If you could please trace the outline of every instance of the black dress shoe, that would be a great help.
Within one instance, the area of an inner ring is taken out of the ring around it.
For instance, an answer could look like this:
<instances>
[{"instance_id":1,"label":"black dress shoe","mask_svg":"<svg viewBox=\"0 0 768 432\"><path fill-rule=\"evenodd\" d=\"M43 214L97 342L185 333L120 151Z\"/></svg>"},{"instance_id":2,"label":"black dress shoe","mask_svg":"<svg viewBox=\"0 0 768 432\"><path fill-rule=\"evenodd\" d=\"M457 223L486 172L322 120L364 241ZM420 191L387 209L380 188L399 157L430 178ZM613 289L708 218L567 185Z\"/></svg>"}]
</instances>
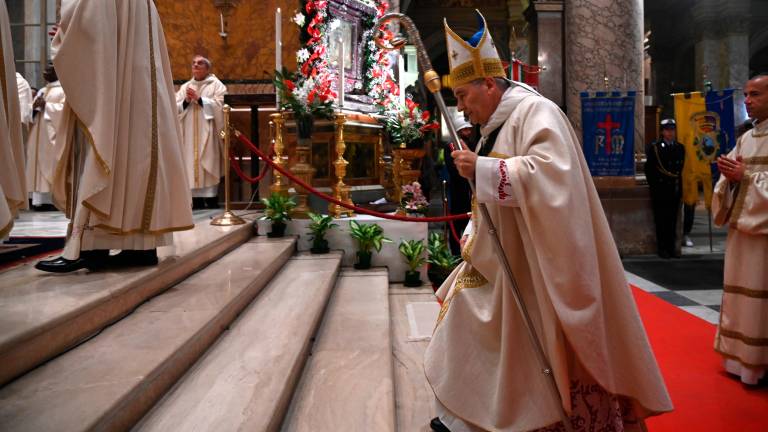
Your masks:
<instances>
[{"instance_id":1,"label":"black dress shoe","mask_svg":"<svg viewBox=\"0 0 768 432\"><path fill-rule=\"evenodd\" d=\"M119 253L110 257L109 264L113 265L129 267L136 266L148 266L157 265L159 261L157 255L156 249L151 249L149 250L123 250Z\"/></svg>"},{"instance_id":2,"label":"black dress shoe","mask_svg":"<svg viewBox=\"0 0 768 432\"><path fill-rule=\"evenodd\" d=\"M430 425L430 426L433 431L440 432L450 432L450 430L442 423L438 417L436 417L431 420Z\"/></svg>"},{"instance_id":3,"label":"black dress shoe","mask_svg":"<svg viewBox=\"0 0 768 432\"><path fill-rule=\"evenodd\" d=\"M36 269L43 271L55 273L67 273L79 270L88 267L88 261L84 258L81 257L75 260L71 260L61 257L50 260L43 260L38 262L35 266Z\"/></svg>"},{"instance_id":4,"label":"black dress shoe","mask_svg":"<svg viewBox=\"0 0 768 432\"><path fill-rule=\"evenodd\" d=\"M80 257L74 260L67 259L62 256L49 260L40 260L35 266L36 269L43 271L57 273L66 273L76 271L85 268L93 270L99 268L104 265L104 261L108 256L109 250L90 250L88 251L81 251Z\"/></svg>"}]
</instances>

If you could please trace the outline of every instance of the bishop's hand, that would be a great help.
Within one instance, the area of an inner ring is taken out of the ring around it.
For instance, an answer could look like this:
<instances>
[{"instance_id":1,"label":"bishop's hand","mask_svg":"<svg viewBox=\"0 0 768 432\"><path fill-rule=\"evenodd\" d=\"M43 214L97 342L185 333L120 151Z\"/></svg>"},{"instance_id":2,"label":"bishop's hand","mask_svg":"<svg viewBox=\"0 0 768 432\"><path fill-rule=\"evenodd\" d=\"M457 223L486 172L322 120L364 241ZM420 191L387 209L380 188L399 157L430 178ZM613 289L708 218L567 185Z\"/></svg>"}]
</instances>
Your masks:
<instances>
[{"instance_id":1,"label":"bishop's hand","mask_svg":"<svg viewBox=\"0 0 768 432\"><path fill-rule=\"evenodd\" d=\"M475 175L475 167L478 155L469 150L458 150L452 152L450 156L454 159L454 163L460 175L469 180L473 180Z\"/></svg>"}]
</instances>

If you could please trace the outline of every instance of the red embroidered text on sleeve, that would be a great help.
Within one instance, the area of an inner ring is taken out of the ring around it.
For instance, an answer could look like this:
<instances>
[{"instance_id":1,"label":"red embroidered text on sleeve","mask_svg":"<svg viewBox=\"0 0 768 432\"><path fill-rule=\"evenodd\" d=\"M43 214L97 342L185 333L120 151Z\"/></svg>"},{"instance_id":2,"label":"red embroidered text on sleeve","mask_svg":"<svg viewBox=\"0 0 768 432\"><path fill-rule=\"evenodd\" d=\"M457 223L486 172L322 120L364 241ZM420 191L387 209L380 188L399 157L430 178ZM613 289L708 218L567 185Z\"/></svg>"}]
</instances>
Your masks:
<instances>
[{"instance_id":1,"label":"red embroidered text on sleeve","mask_svg":"<svg viewBox=\"0 0 768 432\"><path fill-rule=\"evenodd\" d=\"M498 166L499 178L499 182L497 187L498 199L500 200L504 200L510 197L510 196L505 190L509 180L507 168L506 164L504 160L500 160Z\"/></svg>"}]
</instances>

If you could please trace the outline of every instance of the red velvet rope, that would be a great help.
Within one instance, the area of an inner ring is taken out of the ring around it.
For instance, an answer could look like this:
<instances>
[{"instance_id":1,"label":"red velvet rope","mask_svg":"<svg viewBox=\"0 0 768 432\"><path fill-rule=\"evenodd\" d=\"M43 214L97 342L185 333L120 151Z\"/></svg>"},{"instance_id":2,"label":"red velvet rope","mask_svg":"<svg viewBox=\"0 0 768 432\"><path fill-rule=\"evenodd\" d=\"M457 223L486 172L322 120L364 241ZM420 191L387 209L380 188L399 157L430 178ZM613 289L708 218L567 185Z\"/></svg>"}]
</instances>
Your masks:
<instances>
[{"instance_id":1,"label":"red velvet rope","mask_svg":"<svg viewBox=\"0 0 768 432\"><path fill-rule=\"evenodd\" d=\"M254 184L262 180L268 172L267 166L263 167L259 175L255 177L251 177L246 174L242 169L239 163L234 155L230 154L230 163L232 167L240 178L245 181L249 183Z\"/></svg>"},{"instance_id":2,"label":"red velvet rope","mask_svg":"<svg viewBox=\"0 0 768 432\"><path fill-rule=\"evenodd\" d=\"M359 207L345 203L312 187L299 178L295 177L293 174L276 164L270 159L255 145L241 133L236 133L235 136L247 147L271 167L297 184L311 193L327 201L362 214L393 220L428 223L429 222L443 222L470 218L470 213L460 214L438 217L417 218L404 216L393 215Z\"/></svg>"},{"instance_id":3,"label":"red velvet rope","mask_svg":"<svg viewBox=\"0 0 768 432\"><path fill-rule=\"evenodd\" d=\"M449 221L450 230L453 237L457 244L461 244L461 237L458 235L455 227L453 221Z\"/></svg>"}]
</instances>

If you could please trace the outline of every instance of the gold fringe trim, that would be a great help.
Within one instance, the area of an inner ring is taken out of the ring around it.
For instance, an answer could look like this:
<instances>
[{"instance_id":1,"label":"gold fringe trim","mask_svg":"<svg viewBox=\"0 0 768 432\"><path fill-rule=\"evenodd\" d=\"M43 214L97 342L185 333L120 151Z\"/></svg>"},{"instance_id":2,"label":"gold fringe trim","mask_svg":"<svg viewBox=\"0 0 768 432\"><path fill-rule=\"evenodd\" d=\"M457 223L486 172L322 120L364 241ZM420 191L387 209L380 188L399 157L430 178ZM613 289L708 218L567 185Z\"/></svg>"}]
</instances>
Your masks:
<instances>
[{"instance_id":1,"label":"gold fringe trim","mask_svg":"<svg viewBox=\"0 0 768 432\"><path fill-rule=\"evenodd\" d=\"M452 87L456 88L471 82L475 80L487 77L505 77L506 75L502 64L500 60L495 58L485 58L480 62L483 70L479 71L475 61L469 61L460 65L455 67L450 73Z\"/></svg>"},{"instance_id":2,"label":"gold fringe trim","mask_svg":"<svg viewBox=\"0 0 768 432\"><path fill-rule=\"evenodd\" d=\"M757 156L755 157L745 158L742 162L748 165L768 165L768 156Z\"/></svg>"},{"instance_id":3,"label":"gold fringe trim","mask_svg":"<svg viewBox=\"0 0 768 432\"><path fill-rule=\"evenodd\" d=\"M176 227L167 228L159 230L146 230L142 228L138 228L126 231L119 228L103 224L98 224L92 227L95 228L100 229L110 233L111 234L124 236L138 234L143 234L156 235L165 234L171 232L183 231L187 230L194 229L195 225Z\"/></svg>"},{"instance_id":4,"label":"gold fringe trim","mask_svg":"<svg viewBox=\"0 0 768 432\"><path fill-rule=\"evenodd\" d=\"M152 10L152 5L151 0L147 0L148 16L149 42L151 97L151 110L152 115L151 122L151 143L150 170L145 198L142 223L142 229L148 231L151 224L157 183L158 155L158 93L157 70L154 46Z\"/></svg>"},{"instance_id":5,"label":"gold fringe trim","mask_svg":"<svg viewBox=\"0 0 768 432\"><path fill-rule=\"evenodd\" d=\"M753 346L763 346L768 347L768 338L757 337L753 337L747 336L739 332L726 329L721 326L718 330L719 334L724 337L738 340L748 345Z\"/></svg>"},{"instance_id":6,"label":"gold fringe trim","mask_svg":"<svg viewBox=\"0 0 768 432\"><path fill-rule=\"evenodd\" d=\"M454 297L458 295L462 290L467 289L478 288L484 286L488 283L483 275L473 267L471 267L467 270L463 271L457 278L451 294L446 298L441 307L436 324L436 328L440 324L447 312Z\"/></svg>"},{"instance_id":7,"label":"gold fringe trim","mask_svg":"<svg viewBox=\"0 0 768 432\"><path fill-rule=\"evenodd\" d=\"M759 290L755 290L739 286L726 284L724 287L724 292L726 293L743 295L751 298L768 299L768 291Z\"/></svg>"}]
</instances>

